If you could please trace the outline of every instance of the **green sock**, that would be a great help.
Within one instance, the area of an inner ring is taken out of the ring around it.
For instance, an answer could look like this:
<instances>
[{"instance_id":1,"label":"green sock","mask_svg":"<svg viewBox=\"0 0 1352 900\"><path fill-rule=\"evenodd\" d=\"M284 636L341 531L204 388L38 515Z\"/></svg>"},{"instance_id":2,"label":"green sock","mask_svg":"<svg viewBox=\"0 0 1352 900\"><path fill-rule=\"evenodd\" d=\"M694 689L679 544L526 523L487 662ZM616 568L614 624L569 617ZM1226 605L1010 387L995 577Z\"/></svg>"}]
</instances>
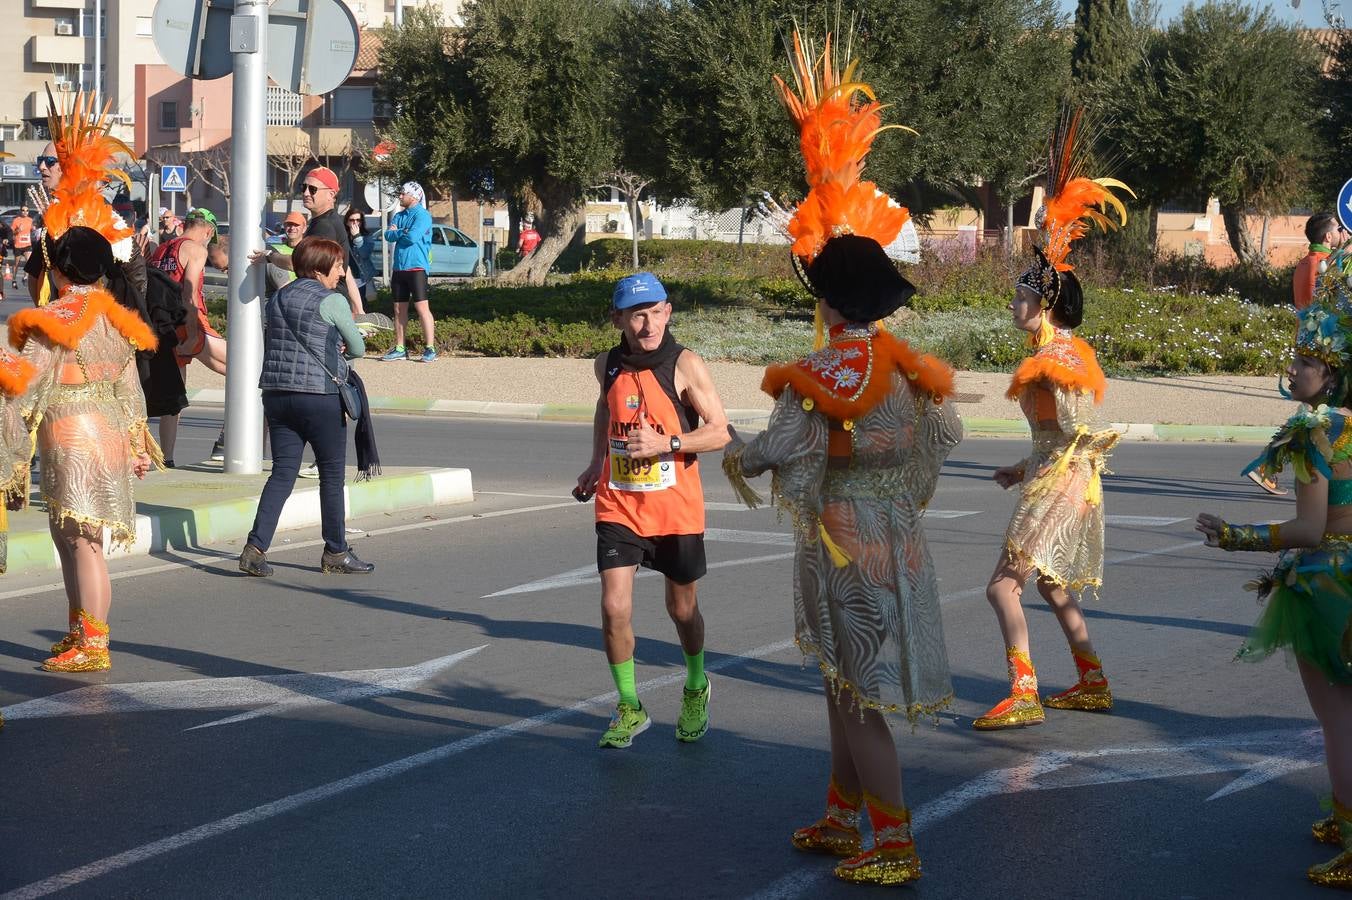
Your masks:
<instances>
[{"instance_id":1,"label":"green sock","mask_svg":"<svg viewBox=\"0 0 1352 900\"><path fill-rule=\"evenodd\" d=\"M611 674L619 694L619 703L626 704L638 710L641 705L636 694L634 661L632 657L620 663L610 665Z\"/></svg>"},{"instance_id":2,"label":"green sock","mask_svg":"<svg viewBox=\"0 0 1352 900\"><path fill-rule=\"evenodd\" d=\"M687 670L687 677L684 689L691 691L701 690L708 684L704 669L704 650L701 649L696 655L684 654Z\"/></svg>"}]
</instances>

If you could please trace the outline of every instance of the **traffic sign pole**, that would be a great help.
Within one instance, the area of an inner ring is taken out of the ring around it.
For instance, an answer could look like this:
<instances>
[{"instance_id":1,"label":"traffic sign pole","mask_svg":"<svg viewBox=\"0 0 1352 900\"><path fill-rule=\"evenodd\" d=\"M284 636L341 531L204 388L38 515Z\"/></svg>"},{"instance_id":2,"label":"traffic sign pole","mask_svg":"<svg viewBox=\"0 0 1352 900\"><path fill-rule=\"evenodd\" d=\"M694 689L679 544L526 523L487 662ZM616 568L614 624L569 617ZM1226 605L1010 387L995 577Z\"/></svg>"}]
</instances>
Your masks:
<instances>
[{"instance_id":1,"label":"traffic sign pole","mask_svg":"<svg viewBox=\"0 0 1352 900\"><path fill-rule=\"evenodd\" d=\"M231 236L227 320L229 324L226 384L225 472L233 474L256 474L262 471L263 413L258 383L262 362L262 303L264 295L264 266L250 264L249 254L263 248L263 217L266 200L266 115L268 0L236 0L230 23L230 42L234 75L232 112L234 125L231 162L234 175L230 203Z\"/></svg>"}]
</instances>

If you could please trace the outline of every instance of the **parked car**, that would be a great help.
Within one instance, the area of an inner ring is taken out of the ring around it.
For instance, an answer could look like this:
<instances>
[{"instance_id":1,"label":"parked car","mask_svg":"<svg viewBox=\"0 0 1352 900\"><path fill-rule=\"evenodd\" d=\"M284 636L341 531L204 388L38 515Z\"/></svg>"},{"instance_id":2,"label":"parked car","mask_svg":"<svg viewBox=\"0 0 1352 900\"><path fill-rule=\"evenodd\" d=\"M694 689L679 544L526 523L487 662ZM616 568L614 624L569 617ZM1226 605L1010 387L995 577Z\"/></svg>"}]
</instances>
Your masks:
<instances>
[{"instance_id":1,"label":"parked car","mask_svg":"<svg viewBox=\"0 0 1352 900\"><path fill-rule=\"evenodd\" d=\"M478 243L464 233L450 226L442 225L434 225L431 253L432 275L458 275L467 276L475 274L480 262L480 252Z\"/></svg>"}]
</instances>

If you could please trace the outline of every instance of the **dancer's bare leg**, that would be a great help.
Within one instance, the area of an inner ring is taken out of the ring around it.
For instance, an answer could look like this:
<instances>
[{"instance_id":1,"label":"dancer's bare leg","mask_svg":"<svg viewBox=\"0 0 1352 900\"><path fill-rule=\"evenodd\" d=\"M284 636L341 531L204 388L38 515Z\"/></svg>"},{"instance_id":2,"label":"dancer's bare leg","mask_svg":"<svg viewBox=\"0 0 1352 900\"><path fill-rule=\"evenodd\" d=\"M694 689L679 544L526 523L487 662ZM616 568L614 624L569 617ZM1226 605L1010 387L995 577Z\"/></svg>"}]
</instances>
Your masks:
<instances>
[{"instance_id":1,"label":"dancer's bare leg","mask_svg":"<svg viewBox=\"0 0 1352 900\"><path fill-rule=\"evenodd\" d=\"M1064 587L1040 578L1037 582L1038 591L1044 600L1052 609L1071 648L1091 655L1094 653L1083 611L1078 601L1072 593Z\"/></svg>"},{"instance_id":2,"label":"dancer's bare leg","mask_svg":"<svg viewBox=\"0 0 1352 900\"><path fill-rule=\"evenodd\" d=\"M891 732L882 714L875 710L864 710L861 717L856 698L843 695L837 703L837 717L844 734L859 782L865 792L894 807L903 807L901 772Z\"/></svg>"},{"instance_id":3,"label":"dancer's bare leg","mask_svg":"<svg viewBox=\"0 0 1352 900\"><path fill-rule=\"evenodd\" d=\"M1352 799L1352 685L1331 683L1321 670L1303 660L1298 660L1300 674L1313 711L1320 723L1323 734L1327 767L1335 798L1346 806Z\"/></svg>"},{"instance_id":4,"label":"dancer's bare leg","mask_svg":"<svg viewBox=\"0 0 1352 900\"><path fill-rule=\"evenodd\" d=\"M1021 603L1023 588L1027 575L1015 566L1008 553L1003 552L992 574L986 590L987 599L995 612L1006 648L1017 648L1025 653L1029 653L1029 641L1026 620Z\"/></svg>"},{"instance_id":5,"label":"dancer's bare leg","mask_svg":"<svg viewBox=\"0 0 1352 900\"><path fill-rule=\"evenodd\" d=\"M53 525L51 529L63 567L63 575L69 595L72 578L66 574L69 568L73 576L75 601L74 609L80 609L97 619L107 621L111 603L111 583L104 554L102 533L98 529L66 519L60 526Z\"/></svg>"}]
</instances>

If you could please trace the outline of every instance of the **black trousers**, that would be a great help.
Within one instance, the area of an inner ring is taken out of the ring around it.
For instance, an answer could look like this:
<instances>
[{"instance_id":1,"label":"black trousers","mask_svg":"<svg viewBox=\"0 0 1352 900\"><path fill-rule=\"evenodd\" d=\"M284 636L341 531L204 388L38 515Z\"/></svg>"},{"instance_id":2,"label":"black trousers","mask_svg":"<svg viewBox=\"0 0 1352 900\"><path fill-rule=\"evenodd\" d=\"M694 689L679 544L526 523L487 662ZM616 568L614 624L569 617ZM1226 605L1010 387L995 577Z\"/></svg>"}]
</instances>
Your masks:
<instances>
[{"instance_id":1,"label":"black trousers","mask_svg":"<svg viewBox=\"0 0 1352 900\"><path fill-rule=\"evenodd\" d=\"M269 479L263 489L248 542L264 552L268 549L275 533L284 504L291 494L300 469L304 445L311 445L319 472L322 531L326 552L337 553L346 551L344 497L345 461L347 442L345 417L337 394L315 394L281 391L264 391L263 398L265 416L270 432L273 464Z\"/></svg>"}]
</instances>

